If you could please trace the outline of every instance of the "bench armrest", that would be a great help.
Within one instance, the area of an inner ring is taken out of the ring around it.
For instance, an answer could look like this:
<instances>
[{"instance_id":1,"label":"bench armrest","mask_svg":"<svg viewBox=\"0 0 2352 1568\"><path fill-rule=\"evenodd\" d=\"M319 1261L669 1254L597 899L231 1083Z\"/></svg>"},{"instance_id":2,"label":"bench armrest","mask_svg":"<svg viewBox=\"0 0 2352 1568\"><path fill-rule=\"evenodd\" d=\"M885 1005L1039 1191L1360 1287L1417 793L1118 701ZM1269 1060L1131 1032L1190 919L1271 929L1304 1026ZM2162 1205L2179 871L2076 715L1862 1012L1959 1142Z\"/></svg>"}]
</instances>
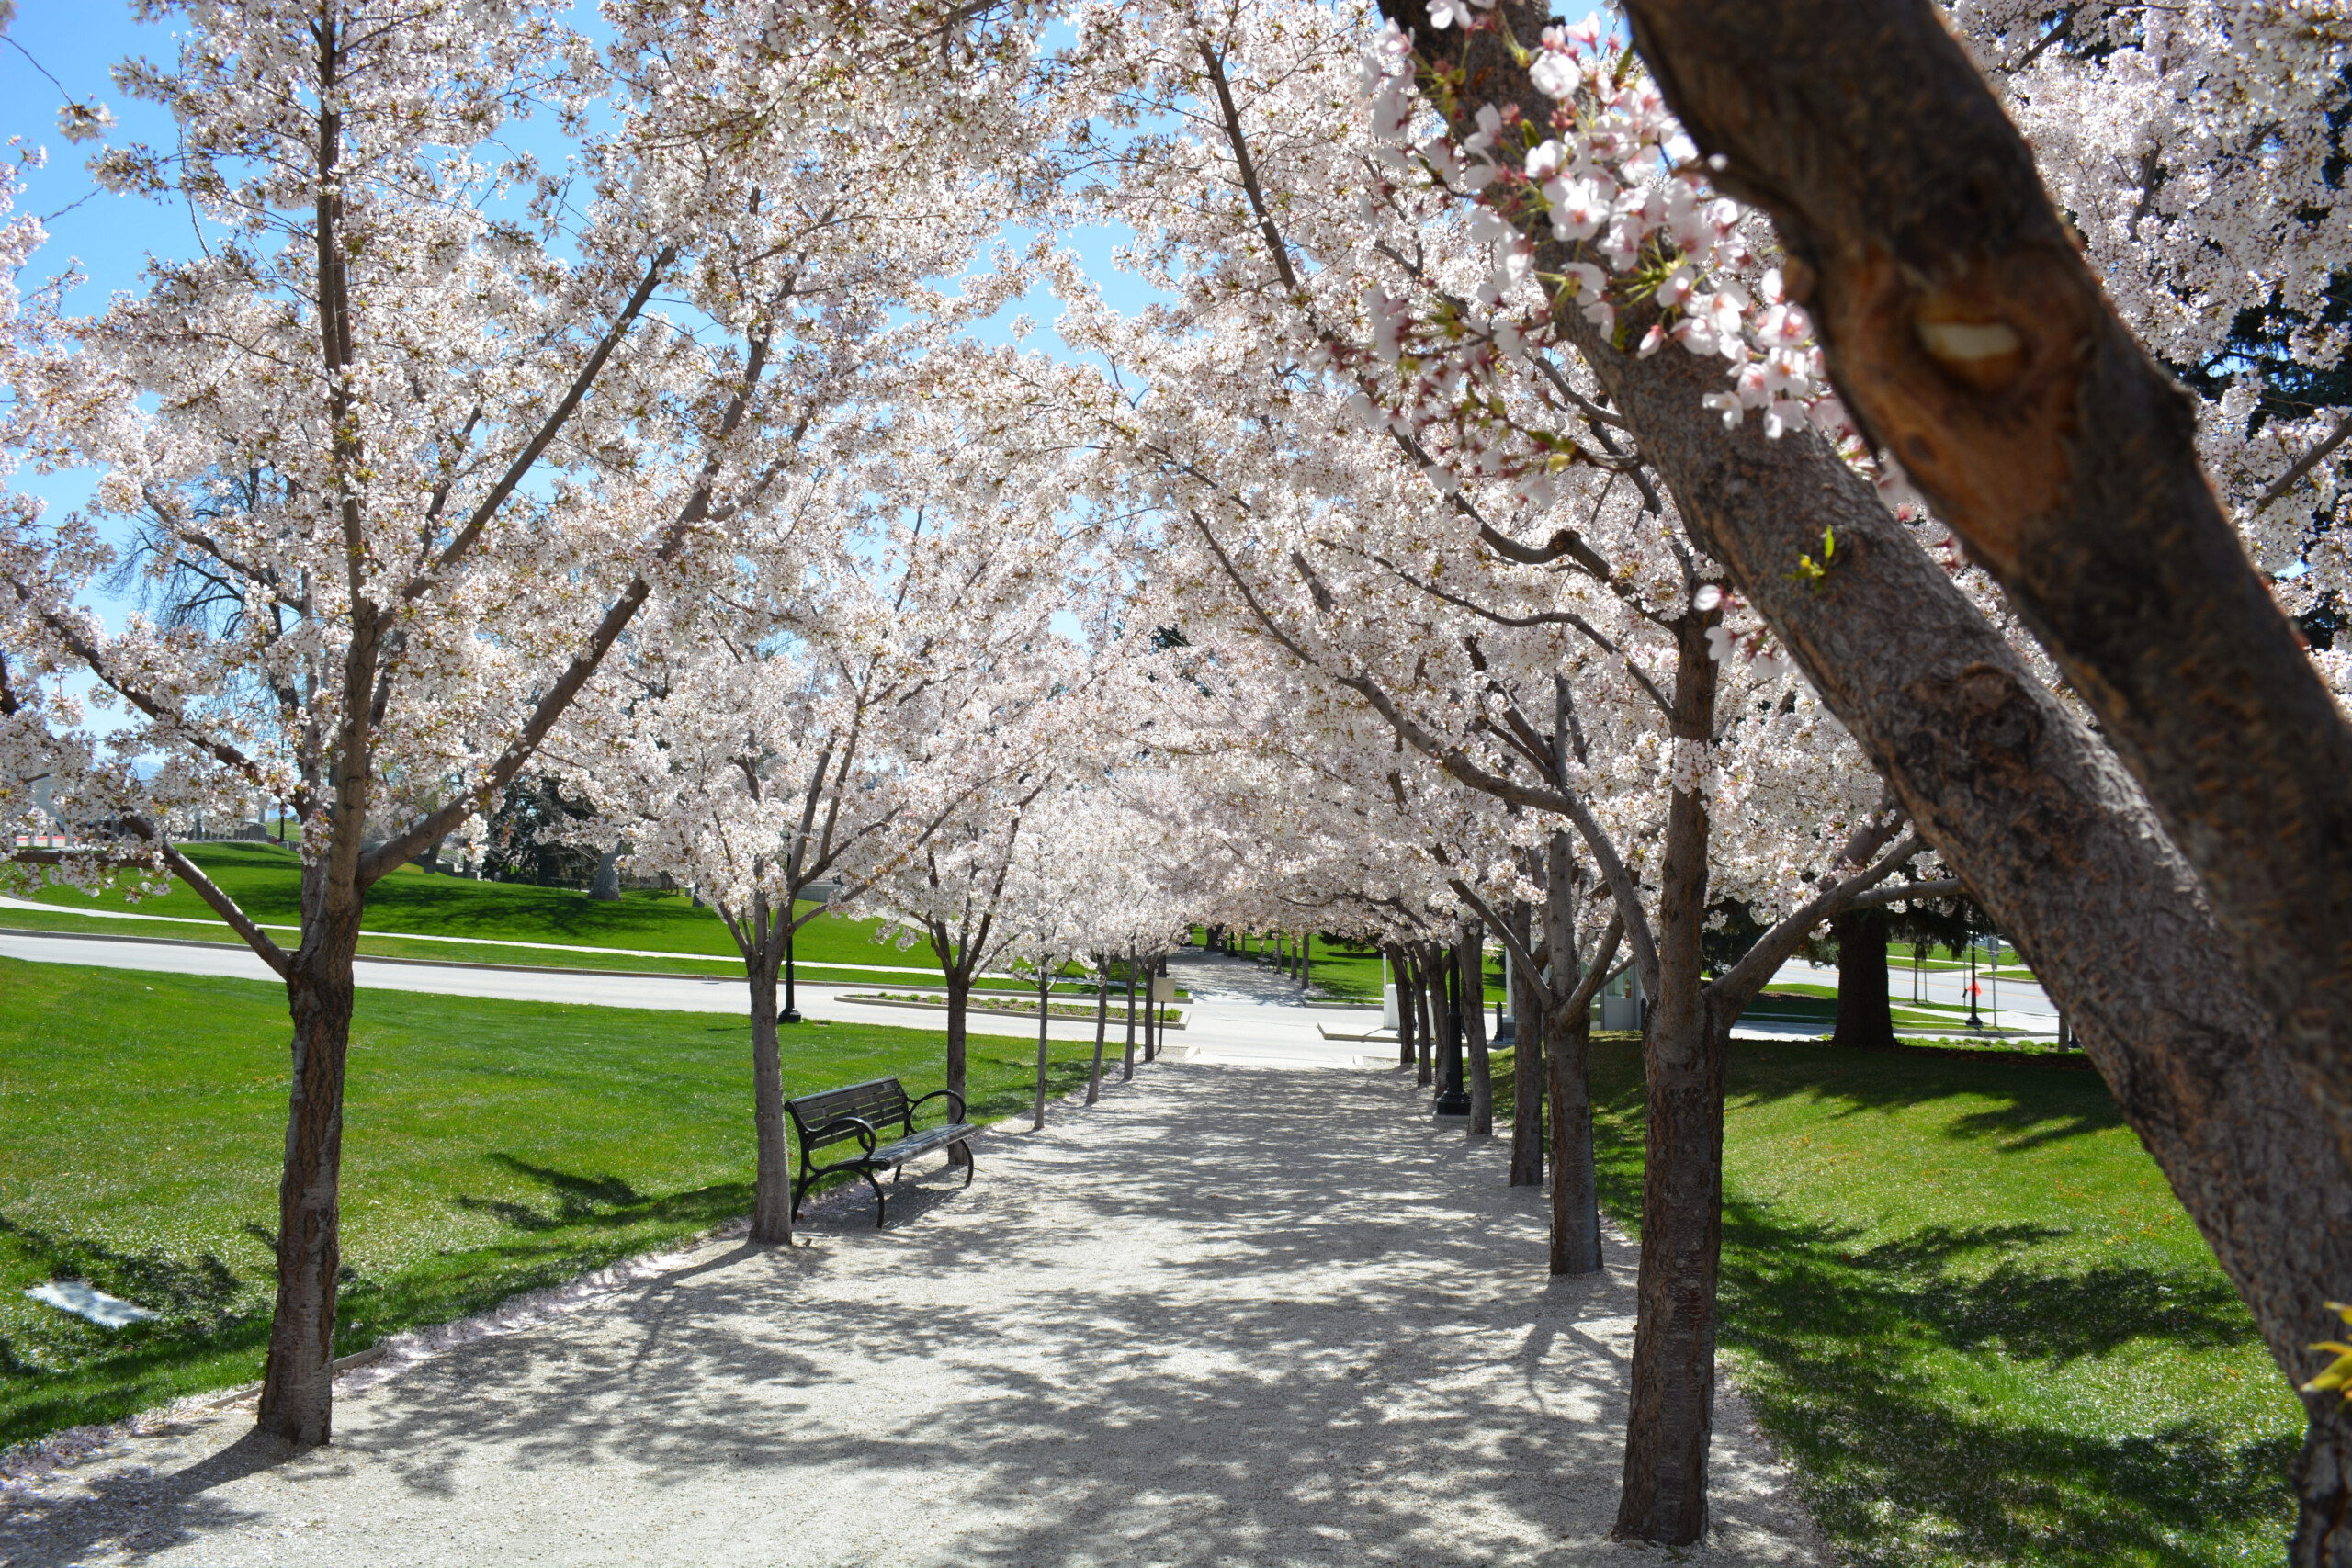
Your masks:
<instances>
[{"instance_id":1,"label":"bench armrest","mask_svg":"<svg viewBox=\"0 0 2352 1568\"><path fill-rule=\"evenodd\" d=\"M950 1120L955 1122L962 1122L966 1118L966 1103L963 1096L951 1090L944 1089L929 1093L912 1101L909 1108L907 1124L911 1130L915 1112L924 1103L933 1099L945 1098L954 1100L954 1112Z\"/></svg>"},{"instance_id":2,"label":"bench armrest","mask_svg":"<svg viewBox=\"0 0 2352 1568\"><path fill-rule=\"evenodd\" d=\"M811 1157L808 1144L831 1133L846 1128L855 1130L863 1145L863 1152L870 1156L876 1145L876 1129L868 1122L860 1118L845 1116L838 1118L805 1134L802 1153L804 1166Z\"/></svg>"}]
</instances>

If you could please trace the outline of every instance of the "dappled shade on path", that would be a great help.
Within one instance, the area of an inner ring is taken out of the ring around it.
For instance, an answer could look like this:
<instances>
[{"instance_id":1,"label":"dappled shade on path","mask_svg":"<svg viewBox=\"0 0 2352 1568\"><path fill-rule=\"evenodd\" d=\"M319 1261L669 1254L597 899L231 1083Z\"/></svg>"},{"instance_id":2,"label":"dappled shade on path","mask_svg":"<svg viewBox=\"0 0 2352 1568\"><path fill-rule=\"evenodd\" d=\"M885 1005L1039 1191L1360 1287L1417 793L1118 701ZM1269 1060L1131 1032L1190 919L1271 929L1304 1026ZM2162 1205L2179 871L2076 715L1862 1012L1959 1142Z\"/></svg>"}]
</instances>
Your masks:
<instances>
[{"instance_id":1,"label":"dappled shade on path","mask_svg":"<svg viewBox=\"0 0 2352 1568\"><path fill-rule=\"evenodd\" d=\"M1604 1560L1621 1461L1622 1375L1632 1327L1631 1249L1615 1241L1605 1277L1547 1281L1540 1194L1501 1185L1506 1149L1433 1131L1410 1089L1385 1075L1165 1066L1109 1092L1095 1111L1059 1107L1046 1134L986 1139L972 1190L932 1170L892 1201L892 1228L876 1233L858 1191L816 1201L800 1247L778 1252L718 1242L663 1278L542 1326L468 1346L342 1403L334 1448L268 1466L223 1461L240 1436L235 1416L135 1440L20 1499L0 1539L8 1562L226 1561L291 1530L307 1563L488 1560L840 1563L1577 1562ZM1718 1426L1716 1562L1817 1562L1809 1528L1735 1406Z\"/></svg>"}]
</instances>

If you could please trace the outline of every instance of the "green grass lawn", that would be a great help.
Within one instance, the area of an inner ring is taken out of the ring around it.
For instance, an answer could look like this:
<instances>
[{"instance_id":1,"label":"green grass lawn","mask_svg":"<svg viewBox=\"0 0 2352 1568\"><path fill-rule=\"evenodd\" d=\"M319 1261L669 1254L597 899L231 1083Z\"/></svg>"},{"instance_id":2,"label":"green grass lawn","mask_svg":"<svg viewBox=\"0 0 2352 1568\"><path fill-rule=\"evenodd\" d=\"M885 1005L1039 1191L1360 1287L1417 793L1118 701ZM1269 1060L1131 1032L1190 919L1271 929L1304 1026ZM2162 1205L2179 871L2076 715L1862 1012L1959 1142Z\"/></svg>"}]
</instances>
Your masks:
<instances>
[{"instance_id":1,"label":"green grass lawn","mask_svg":"<svg viewBox=\"0 0 2352 1568\"><path fill-rule=\"evenodd\" d=\"M1351 942L1338 941L1318 933L1311 938L1312 983L1329 997L1376 1006L1382 999L1385 959L1377 948ZM1500 954L1490 952L1487 956L1486 998L1489 1006L1501 998L1504 980ZM1252 957L1256 954L1258 939L1252 937L1248 944ZM1203 940L1198 927L1192 940L1196 946Z\"/></svg>"},{"instance_id":2,"label":"green grass lawn","mask_svg":"<svg viewBox=\"0 0 2352 1568\"><path fill-rule=\"evenodd\" d=\"M362 938L364 956L668 973L740 975L742 966L722 920L682 893L628 889L618 901L596 901L575 890L478 881L431 874L413 865L392 872L369 890L364 924L368 931L481 941L481 946L379 936ZM243 943L193 891L175 881L164 895L133 902L124 893L49 889L33 896L58 914L0 908L0 926ZM936 973L927 942L905 949L875 940L882 921L823 914L797 933L796 962L875 967L811 969L809 980L842 984L904 983L912 977L891 971L915 967ZM299 859L294 852L266 844L210 843L187 846L187 853L254 919L264 925L297 926L300 921ZM535 942L709 955L707 959L658 958L486 945L490 942ZM169 926L92 917L90 910L125 911L189 922ZM998 978L979 981L982 989L1018 989L1021 980Z\"/></svg>"},{"instance_id":3,"label":"green grass lawn","mask_svg":"<svg viewBox=\"0 0 2352 1568\"><path fill-rule=\"evenodd\" d=\"M278 1162L285 1129L288 1026L283 990L268 984L0 961L0 1445L257 1378L266 1343ZM752 1147L748 1024L708 1016L360 991L353 1035L345 1145L345 1292L336 1348L345 1354L399 1329L463 1315L514 1294L702 1231L748 1210ZM788 1095L894 1073L919 1094L944 1079L944 1034L922 1029L804 1025L784 1033ZM1035 1045L974 1037L968 1061L975 1120L998 1120L1026 1109ZM162 1320L110 1333L21 1295L51 1278L78 1278L164 1314ZM1082 1083L1091 1043L1054 1043L1056 1089Z\"/></svg>"},{"instance_id":4,"label":"green grass lawn","mask_svg":"<svg viewBox=\"0 0 2352 1568\"><path fill-rule=\"evenodd\" d=\"M2279 1561L2295 1510L2285 1475L2300 1441L2301 1412L2207 1248L2095 1074L1742 1041L1729 1058L1722 1345L1762 1421L1798 1467L1807 1504L1851 1564L1868 1565L2234 1563ZM1638 1047L1629 1036L1597 1041L1592 1063L1604 1201L1630 1231L1639 1225L1642 1099Z\"/></svg>"}]
</instances>

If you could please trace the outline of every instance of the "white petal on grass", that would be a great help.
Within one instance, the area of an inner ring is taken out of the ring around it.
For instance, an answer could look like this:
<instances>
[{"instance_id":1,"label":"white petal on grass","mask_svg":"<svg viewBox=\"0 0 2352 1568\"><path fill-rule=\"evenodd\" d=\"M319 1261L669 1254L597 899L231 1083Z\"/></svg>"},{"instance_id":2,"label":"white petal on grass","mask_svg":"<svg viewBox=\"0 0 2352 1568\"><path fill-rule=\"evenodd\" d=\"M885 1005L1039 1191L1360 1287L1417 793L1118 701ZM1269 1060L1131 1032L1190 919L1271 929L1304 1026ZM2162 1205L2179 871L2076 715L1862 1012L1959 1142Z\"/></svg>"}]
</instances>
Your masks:
<instances>
[{"instance_id":1,"label":"white petal on grass","mask_svg":"<svg viewBox=\"0 0 2352 1568\"><path fill-rule=\"evenodd\" d=\"M107 1293L81 1280L52 1280L26 1291L26 1296L85 1318L104 1327L117 1328L160 1316L157 1313Z\"/></svg>"}]
</instances>

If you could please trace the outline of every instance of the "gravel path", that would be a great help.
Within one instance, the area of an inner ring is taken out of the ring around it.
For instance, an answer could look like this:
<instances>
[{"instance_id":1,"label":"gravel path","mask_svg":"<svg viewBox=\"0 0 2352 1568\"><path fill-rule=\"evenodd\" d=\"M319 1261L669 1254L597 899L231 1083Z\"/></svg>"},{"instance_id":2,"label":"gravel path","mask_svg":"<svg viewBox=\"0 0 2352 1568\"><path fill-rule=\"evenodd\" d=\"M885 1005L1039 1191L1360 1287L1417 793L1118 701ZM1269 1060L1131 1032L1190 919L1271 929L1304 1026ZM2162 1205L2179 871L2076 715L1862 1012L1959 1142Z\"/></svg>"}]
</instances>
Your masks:
<instances>
[{"instance_id":1,"label":"gravel path","mask_svg":"<svg viewBox=\"0 0 2352 1568\"><path fill-rule=\"evenodd\" d=\"M0 1562L22 1566L107 1562L867 1564L1476 1564L1664 1561L1605 1543L1621 1464L1622 1382L1634 1312L1631 1249L1613 1240L1606 1277L1554 1283L1544 1276L1541 1197L1502 1186L1506 1147L1433 1130L1408 1083L1390 1075L1160 1064L1037 1135L991 1134L968 1192L932 1171L893 1201L893 1229L876 1234L861 1189L827 1197L789 1252L718 1241L575 1312L452 1348L339 1399L335 1445L288 1460L252 1434L246 1408L168 1422L0 1495ZM1765 1564L1828 1562L1780 1469L1727 1397L1714 1446L1715 1531L1703 1561Z\"/></svg>"}]
</instances>

